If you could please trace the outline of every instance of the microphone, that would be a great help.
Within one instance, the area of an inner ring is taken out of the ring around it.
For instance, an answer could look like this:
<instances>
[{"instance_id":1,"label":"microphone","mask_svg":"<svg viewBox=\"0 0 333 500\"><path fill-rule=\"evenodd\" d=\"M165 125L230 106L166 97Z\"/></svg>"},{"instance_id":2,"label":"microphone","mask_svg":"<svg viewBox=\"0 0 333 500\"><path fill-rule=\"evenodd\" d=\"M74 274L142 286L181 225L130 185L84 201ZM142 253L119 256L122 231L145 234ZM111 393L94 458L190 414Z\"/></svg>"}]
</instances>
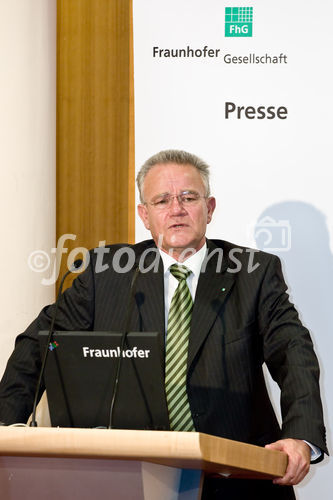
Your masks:
<instances>
[{"instance_id":1,"label":"microphone","mask_svg":"<svg viewBox=\"0 0 333 500\"><path fill-rule=\"evenodd\" d=\"M112 398L110 406L109 420L109 424L108 429L113 429L113 418L115 403L118 392L120 373L122 361L122 356L127 336L130 326L131 314L133 309L134 303L134 296L135 286L140 270L139 264L137 263L132 279L130 287L125 325L125 329L122 335L121 340L120 349L120 353L119 357L117 361L116 374Z\"/></svg>"},{"instance_id":2,"label":"microphone","mask_svg":"<svg viewBox=\"0 0 333 500\"><path fill-rule=\"evenodd\" d=\"M66 272L61 281L57 297L55 304L55 308L50 327L47 339L40 372L36 387L31 420L30 427L37 427L38 425L36 419L36 411L38 400L39 393L41 388L42 379L44 374L47 358L49 351L49 345L51 341L54 330L54 326L58 309L61 294L64 282L68 275L77 270L81 267L83 263L83 259L76 259L67 272Z\"/></svg>"}]
</instances>

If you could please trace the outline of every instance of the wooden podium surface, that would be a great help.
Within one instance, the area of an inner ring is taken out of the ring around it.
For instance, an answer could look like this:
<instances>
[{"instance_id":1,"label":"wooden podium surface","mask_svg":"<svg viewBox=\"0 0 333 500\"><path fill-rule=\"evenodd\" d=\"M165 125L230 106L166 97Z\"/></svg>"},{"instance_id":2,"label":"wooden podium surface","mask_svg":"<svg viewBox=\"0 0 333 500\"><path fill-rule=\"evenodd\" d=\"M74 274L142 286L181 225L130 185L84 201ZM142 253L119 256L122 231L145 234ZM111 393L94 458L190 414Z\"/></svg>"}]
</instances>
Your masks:
<instances>
[{"instance_id":1,"label":"wooden podium surface","mask_svg":"<svg viewBox=\"0 0 333 500\"><path fill-rule=\"evenodd\" d=\"M287 457L284 453L196 432L148 431L92 429L7 427L0 427L0 456L15 457L33 457L74 458L141 461L186 469L198 469L211 473L221 473L226 476L269 479L274 477L283 476L287 465Z\"/></svg>"}]
</instances>

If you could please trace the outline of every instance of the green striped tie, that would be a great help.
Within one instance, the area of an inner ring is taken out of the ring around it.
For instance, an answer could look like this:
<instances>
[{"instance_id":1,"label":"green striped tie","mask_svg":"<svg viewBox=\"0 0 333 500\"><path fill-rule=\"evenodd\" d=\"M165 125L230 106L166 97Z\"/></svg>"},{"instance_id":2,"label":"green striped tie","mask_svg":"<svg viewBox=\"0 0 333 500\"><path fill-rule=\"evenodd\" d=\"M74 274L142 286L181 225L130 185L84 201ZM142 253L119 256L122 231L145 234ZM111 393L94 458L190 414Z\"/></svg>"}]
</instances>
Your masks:
<instances>
[{"instance_id":1,"label":"green striped tie","mask_svg":"<svg viewBox=\"0 0 333 500\"><path fill-rule=\"evenodd\" d=\"M179 266L175 264L170 267L170 272L179 282L178 286L172 298L168 319L166 346L165 388L169 415L170 426L171 430L182 431L193 431L195 430L192 418L186 388L187 361L188 349L188 344L193 303L190 291L187 285L186 280L191 273L185 266Z\"/></svg>"}]
</instances>

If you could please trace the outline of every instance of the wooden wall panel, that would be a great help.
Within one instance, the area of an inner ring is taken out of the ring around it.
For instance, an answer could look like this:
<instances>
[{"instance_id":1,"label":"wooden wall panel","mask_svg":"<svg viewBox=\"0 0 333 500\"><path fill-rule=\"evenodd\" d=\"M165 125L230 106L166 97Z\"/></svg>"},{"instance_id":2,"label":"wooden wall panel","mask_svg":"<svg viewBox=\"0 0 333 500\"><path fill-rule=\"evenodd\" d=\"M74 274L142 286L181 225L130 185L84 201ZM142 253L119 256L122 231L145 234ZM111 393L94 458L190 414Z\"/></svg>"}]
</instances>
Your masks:
<instances>
[{"instance_id":1,"label":"wooden wall panel","mask_svg":"<svg viewBox=\"0 0 333 500\"><path fill-rule=\"evenodd\" d=\"M134 104L133 77L132 0L58 0L57 57L57 238L66 233L77 234L75 242L68 241L65 246L70 249L80 246L91 248L97 246L100 240L109 243L134 241ZM62 261L62 272L66 269Z\"/></svg>"}]
</instances>

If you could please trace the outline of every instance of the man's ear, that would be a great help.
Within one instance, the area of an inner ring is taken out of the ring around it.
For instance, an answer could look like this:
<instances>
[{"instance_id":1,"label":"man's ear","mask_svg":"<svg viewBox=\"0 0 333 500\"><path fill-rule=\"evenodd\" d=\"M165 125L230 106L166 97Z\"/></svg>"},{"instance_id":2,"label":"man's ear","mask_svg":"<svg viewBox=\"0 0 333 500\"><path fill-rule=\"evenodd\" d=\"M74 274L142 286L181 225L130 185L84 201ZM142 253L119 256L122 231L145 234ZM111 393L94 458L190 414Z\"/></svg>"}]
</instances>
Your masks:
<instances>
[{"instance_id":1,"label":"man's ear","mask_svg":"<svg viewBox=\"0 0 333 500\"><path fill-rule=\"evenodd\" d=\"M145 204L139 204L137 207L138 212L139 216L143 222L146 229L150 229L149 221L148 212L147 208Z\"/></svg>"},{"instance_id":2,"label":"man's ear","mask_svg":"<svg viewBox=\"0 0 333 500\"><path fill-rule=\"evenodd\" d=\"M209 224L212 219L212 216L216 206L216 199L213 197L209 197L207 200L207 224Z\"/></svg>"}]
</instances>

